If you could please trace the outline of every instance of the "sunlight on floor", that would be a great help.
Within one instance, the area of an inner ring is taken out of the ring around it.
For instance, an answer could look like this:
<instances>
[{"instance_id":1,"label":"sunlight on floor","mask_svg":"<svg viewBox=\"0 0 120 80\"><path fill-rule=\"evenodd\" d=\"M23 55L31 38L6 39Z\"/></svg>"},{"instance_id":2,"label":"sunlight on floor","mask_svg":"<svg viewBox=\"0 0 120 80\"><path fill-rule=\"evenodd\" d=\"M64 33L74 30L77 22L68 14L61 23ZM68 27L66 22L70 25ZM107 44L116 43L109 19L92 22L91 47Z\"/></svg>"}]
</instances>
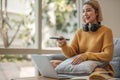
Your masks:
<instances>
[{"instance_id":1,"label":"sunlight on floor","mask_svg":"<svg viewBox=\"0 0 120 80\"><path fill-rule=\"evenodd\" d=\"M20 70L20 77L30 77L35 76L35 68L33 67L22 67Z\"/></svg>"},{"instance_id":2,"label":"sunlight on floor","mask_svg":"<svg viewBox=\"0 0 120 80\"><path fill-rule=\"evenodd\" d=\"M36 76L35 75L35 70L34 66L31 62L27 62L23 63L25 62L21 63L7 62L2 62L4 63L0 62L0 80L9 80L17 78L30 77Z\"/></svg>"}]
</instances>

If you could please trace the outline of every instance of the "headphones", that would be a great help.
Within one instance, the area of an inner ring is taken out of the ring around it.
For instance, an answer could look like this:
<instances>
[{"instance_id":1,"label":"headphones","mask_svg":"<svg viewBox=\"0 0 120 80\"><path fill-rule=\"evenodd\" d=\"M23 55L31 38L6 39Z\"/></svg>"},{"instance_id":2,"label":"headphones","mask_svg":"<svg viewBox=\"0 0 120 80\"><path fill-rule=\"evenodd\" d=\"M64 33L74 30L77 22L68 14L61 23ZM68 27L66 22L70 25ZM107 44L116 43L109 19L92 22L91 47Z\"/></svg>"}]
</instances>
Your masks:
<instances>
[{"instance_id":1,"label":"headphones","mask_svg":"<svg viewBox=\"0 0 120 80\"><path fill-rule=\"evenodd\" d=\"M84 25L83 26L83 31L87 32L87 31L91 30L89 31L95 32L96 31L101 27L101 23L95 24L91 24L89 29L89 24L88 23Z\"/></svg>"}]
</instances>

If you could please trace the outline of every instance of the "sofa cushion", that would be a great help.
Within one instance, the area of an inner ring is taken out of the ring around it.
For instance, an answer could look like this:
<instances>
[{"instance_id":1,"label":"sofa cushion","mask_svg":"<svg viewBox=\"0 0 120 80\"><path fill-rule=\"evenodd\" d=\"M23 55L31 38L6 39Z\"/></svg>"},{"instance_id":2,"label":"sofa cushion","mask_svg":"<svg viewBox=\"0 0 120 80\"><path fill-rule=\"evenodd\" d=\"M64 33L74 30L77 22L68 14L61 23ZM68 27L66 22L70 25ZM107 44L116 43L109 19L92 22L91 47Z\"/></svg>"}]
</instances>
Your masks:
<instances>
[{"instance_id":1,"label":"sofa cushion","mask_svg":"<svg viewBox=\"0 0 120 80\"><path fill-rule=\"evenodd\" d=\"M82 62L81 63L77 65L73 65L71 64L74 58L74 57L67 59L57 66L55 69L57 72L58 73L70 74L75 75L89 75L95 68L96 67L104 64L102 63L104 62L94 61L91 60Z\"/></svg>"},{"instance_id":2,"label":"sofa cushion","mask_svg":"<svg viewBox=\"0 0 120 80\"><path fill-rule=\"evenodd\" d=\"M114 53L112 61L110 62L113 67L115 73L115 77L118 78L120 78L120 38L115 38L114 41Z\"/></svg>"}]
</instances>

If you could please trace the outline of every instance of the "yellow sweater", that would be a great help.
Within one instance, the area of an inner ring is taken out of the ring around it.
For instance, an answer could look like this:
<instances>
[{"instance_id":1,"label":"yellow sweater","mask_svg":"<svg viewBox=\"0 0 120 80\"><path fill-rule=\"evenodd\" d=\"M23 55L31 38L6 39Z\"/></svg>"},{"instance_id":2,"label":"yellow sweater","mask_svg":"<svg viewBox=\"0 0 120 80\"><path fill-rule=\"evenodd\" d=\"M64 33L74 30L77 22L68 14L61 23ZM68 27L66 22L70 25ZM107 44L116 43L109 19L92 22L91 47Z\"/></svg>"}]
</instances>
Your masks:
<instances>
[{"instance_id":1,"label":"yellow sweater","mask_svg":"<svg viewBox=\"0 0 120 80\"><path fill-rule=\"evenodd\" d=\"M83 29L79 29L76 33L70 45L65 44L65 45L61 47L63 52L64 53L66 57L70 57L74 56L78 54L80 54L82 59L85 61L86 60L91 60L106 61L108 62L112 60L114 47L113 40L112 30L109 28L105 26L100 27L96 32L89 31L87 32L83 31ZM109 66L112 69L109 69L113 71L113 69Z\"/></svg>"}]
</instances>

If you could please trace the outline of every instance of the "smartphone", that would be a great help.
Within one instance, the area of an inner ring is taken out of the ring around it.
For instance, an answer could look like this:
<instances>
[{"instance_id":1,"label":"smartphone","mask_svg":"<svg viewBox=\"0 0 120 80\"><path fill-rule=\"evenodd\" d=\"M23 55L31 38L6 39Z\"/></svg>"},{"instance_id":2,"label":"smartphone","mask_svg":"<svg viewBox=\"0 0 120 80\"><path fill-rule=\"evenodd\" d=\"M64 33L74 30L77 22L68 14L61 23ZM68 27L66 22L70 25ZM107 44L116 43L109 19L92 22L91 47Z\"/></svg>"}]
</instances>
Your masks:
<instances>
[{"instance_id":1,"label":"smartphone","mask_svg":"<svg viewBox=\"0 0 120 80\"><path fill-rule=\"evenodd\" d=\"M63 40L63 38L55 37L50 37L50 39L62 40ZM66 38L65 38L68 42L70 39Z\"/></svg>"}]
</instances>

